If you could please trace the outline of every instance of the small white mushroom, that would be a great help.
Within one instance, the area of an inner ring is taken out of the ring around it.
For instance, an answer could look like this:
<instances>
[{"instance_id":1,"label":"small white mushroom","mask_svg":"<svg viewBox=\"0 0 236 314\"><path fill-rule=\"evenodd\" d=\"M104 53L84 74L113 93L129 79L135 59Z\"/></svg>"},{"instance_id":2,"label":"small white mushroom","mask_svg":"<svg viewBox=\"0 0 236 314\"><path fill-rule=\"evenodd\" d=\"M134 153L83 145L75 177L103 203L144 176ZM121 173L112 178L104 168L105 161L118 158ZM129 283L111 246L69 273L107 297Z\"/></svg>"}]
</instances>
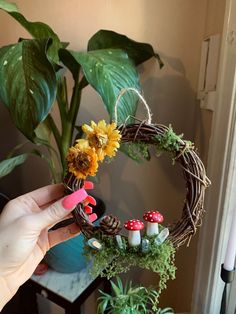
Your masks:
<instances>
[{"instance_id":1,"label":"small white mushroom","mask_svg":"<svg viewBox=\"0 0 236 314\"><path fill-rule=\"evenodd\" d=\"M128 242L131 247L139 246L141 242L141 238L140 231L141 230L144 228L144 224L143 222L139 220L133 220L135 219L131 220L130 220L125 223L124 226L129 232L128 237Z\"/></svg>"},{"instance_id":2,"label":"small white mushroom","mask_svg":"<svg viewBox=\"0 0 236 314\"><path fill-rule=\"evenodd\" d=\"M146 222L147 220L147 228L146 232L147 236L151 236L156 235L159 233L158 223L164 222L163 221L164 219L162 215L159 211L155 211L156 210L152 211L148 211L147 213L145 213L143 217Z\"/></svg>"}]
</instances>

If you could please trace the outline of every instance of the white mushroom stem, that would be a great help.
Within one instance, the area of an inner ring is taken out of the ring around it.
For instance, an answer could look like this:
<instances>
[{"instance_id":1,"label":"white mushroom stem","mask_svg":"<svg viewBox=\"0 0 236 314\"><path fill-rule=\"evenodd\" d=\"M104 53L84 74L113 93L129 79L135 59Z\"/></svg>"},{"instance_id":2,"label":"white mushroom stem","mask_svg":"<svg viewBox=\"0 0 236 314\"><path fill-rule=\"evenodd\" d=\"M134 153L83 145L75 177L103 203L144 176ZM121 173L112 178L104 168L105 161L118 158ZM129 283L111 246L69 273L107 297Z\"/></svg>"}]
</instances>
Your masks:
<instances>
[{"instance_id":1,"label":"white mushroom stem","mask_svg":"<svg viewBox=\"0 0 236 314\"><path fill-rule=\"evenodd\" d=\"M158 223L152 222L147 222L147 228L146 232L147 236L151 236L156 235L159 233Z\"/></svg>"},{"instance_id":2,"label":"white mushroom stem","mask_svg":"<svg viewBox=\"0 0 236 314\"><path fill-rule=\"evenodd\" d=\"M129 230L128 237L128 242L131 247L134 247L140 245L141 241L141 237L140 232L139 230Z\"/></svg>"}]
</instances>

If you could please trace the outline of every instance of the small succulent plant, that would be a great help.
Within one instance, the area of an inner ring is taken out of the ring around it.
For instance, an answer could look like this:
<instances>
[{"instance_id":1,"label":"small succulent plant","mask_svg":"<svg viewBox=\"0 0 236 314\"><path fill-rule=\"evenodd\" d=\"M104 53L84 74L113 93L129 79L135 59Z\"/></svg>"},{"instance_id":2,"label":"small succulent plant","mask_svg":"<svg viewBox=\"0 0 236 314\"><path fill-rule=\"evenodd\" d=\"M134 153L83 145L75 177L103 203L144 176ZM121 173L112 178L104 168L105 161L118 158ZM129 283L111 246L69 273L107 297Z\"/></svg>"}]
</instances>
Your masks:
<instances>
[{"instance_id":1,"label":"small succulent plant","mask_svg":"<svg viewBox=\"0 0 236 314\"><path fill-rule=\"evenodd\" d=\"M112 293L110 294L100 291L101 295L98 300L99 302L97 310L98 314L108 313L109 314L149 314L153 313L158 314L172 314L175 312L170 307L162 309L157 307L156 300L158 296L158 292L154 289L141 286L134 286L131 281L124 285L118 276L115 283L111 280Z\"/></svg>"}]
</instances>

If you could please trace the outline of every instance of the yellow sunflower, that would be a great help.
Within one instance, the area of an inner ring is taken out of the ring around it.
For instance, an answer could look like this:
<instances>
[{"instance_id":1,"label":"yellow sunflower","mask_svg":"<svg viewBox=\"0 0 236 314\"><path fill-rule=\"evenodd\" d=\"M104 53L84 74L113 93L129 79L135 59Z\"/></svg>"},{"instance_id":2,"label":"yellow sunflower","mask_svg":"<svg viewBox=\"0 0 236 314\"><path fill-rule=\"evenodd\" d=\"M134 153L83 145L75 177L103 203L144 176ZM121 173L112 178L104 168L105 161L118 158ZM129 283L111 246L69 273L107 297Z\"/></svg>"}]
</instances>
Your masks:
<instances>
[{"instance_id":1,"label":"yellow sunflower","mask_svg":"<svg viewBox=\"0 0 236 314\"><path fill-rule=\"evenodd\" d=\"M95 149L89 146L89 142L88 141L83 139L79 139L74 146L70 147L67 155L66 158L68 164L68 168L69 172L74 174L75 175L77 179L84 179L88 176L95 176L96 173L98 168L98 158Z\"/></svg>"},{"instance_id":2,"label":"yellow sunflower","mask_svg":"<svg viewBox=\"0 0 236 314\"><path fill-rule=\"evenodd\" d=\"M91 121L91 125L84 124L82 127L83 131L86 135L88 140L91 147L94 147L98 156L98 160L101 161L103 160L105 156L113 157L116 153L116 152L119 147L119 142L121 138L121 136L118 130L116 130L116 123L106 124L105 120L100 120L97 124L93 121Z\"/></svg>"}]
</instances>

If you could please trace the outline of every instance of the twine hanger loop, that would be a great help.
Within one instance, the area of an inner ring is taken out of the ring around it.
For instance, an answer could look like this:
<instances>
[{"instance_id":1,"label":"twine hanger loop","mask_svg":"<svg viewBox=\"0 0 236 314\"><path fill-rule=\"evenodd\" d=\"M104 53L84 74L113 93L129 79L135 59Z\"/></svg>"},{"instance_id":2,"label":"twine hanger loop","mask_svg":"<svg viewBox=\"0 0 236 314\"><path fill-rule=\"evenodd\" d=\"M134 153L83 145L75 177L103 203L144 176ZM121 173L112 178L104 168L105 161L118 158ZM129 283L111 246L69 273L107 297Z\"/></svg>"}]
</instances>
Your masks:
<instances>
[{"instance_id":1,"label":"twine hanger loop","mask_svg":"<svg viewBox=\"0 0 236 314\"><path fill-rule=\"evenodd\" d=\"M132 87L128 87L128 88L121 89L121 90L117 98L114 108L114 121L117 125L118 119L118 115L117 110L118 112L118 106L121 98L126 92L131 91L137 94L139 98L142 102L143 104L146 109L147 113L147 123L151 125L152 115L150 108L147 103L143 96L141 94L138 90Z\"/></svg>"}]
</instances>

